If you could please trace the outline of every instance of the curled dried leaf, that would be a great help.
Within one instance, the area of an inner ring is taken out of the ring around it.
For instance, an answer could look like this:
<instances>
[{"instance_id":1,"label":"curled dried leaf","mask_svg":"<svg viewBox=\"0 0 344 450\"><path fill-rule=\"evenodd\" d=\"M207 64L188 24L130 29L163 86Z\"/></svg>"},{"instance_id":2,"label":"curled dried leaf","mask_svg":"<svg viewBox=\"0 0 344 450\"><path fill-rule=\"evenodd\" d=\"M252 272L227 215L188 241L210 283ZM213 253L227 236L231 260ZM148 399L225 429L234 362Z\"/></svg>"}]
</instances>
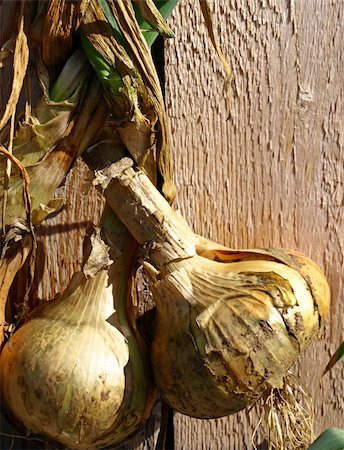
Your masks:
<instances>
[{"instance_id":1,"label":"curled dried leaf","mask_svg":"<svg viewBox=\"0 0 344 450\"><path fill-rule=\"evenodd\" d=\"M57 187L62 183L75 160L82 152L96 141L103 128L108 112L107 106L102 98L98 80L92 80L80 97L76 107L72 110L70 115L64 123L66 127L62 129L57 141L50 147L47 142L42 144L41 140L42 136L34 136L33 142L37 155L31 149L32 154L18 152L22 159L30 164L25 170L30 184L30 193L32 205L30 215L32 220L42 217L42 205L48 205ZM16 218L25 218L27 209L22 198L22 186L21 175L13 171L10 184L9 197L7 204L6 213L2 226L10 225ZM44 149L44 156L37 161L37 156ZM3 187L3 179L0 173L0 191ZM3 198L0 194L0 212L3 204ZM23 163L11 155L17 161L24 167Z\"/></svg>"},{"instance_id":2,"label":"curled dried leaf","mask_svg":"<svg viewBox=\"0 0 344 450\"><path fill-rule=\"evenodd\" d=\"M14 112L19 99L28 65L29 55L29 50L26 35L24 31L24 17L22 13L19 18L18 31L14 50L13 69L13 75L11 93L6 105L4 113L0 121L0 131L3 129Z\"/></svg>"},{"instance_id":3,"label":"curled dried leaf","mask_svg":"<svg viewBox=\"0 0 344 450\"><path fill-rule=\"evenodd\" d=\"M28 224L31 224L31 201L29 189L30 183L30 179L28 173L26 169L20 161L0 144L0 153L4 155L8 159L17 167L20 173L21 177L23 181L23 197L27 220Z\"/></svg>"},{"instance_id":4,"label":"curled dried leaf","mask_svg":"<svg viewBox=\"0 0 344 450\"><path fill-rule=\"evenodd\" d=\"M151 125L146 117L141 114L135 117L134 120L124 124L118 131L122 141L129 151L137 164L141 167L145 165L146 160L153 145L154 137ZM152 173L148 172L151 179L154 179L155 171Z\"/></svg>"},{"instance_id":5,"label":"curled dried leaf","mask_svg":"<svg viewBox=\"0 0 344 450\"><path fill-rule=\"evenodd\" d=\"M89 254L86 262L83 267L83 272L86 277L93 277L99 272L103 269L107 268L114 262L110 259L109 252L109 247L105 243L100 234L100 229L95 229L95 230L90 239L90 245Z\"/></svg>"},{"instance_id":6,"label":"curled dried leaf","mask_svg":"<svg viewBox=\"0 0 344 450\"><path fill-rule=\"evenodd\" d=\"M38 205L40 206L34 210L33 209L32 218L33 223L40 223L44 220L49 216L55 213L60 210L63 206L65 202L66 201L62 198L54 198L47 204L49 205L42 204Z\"/></svg>"}]
</instances>

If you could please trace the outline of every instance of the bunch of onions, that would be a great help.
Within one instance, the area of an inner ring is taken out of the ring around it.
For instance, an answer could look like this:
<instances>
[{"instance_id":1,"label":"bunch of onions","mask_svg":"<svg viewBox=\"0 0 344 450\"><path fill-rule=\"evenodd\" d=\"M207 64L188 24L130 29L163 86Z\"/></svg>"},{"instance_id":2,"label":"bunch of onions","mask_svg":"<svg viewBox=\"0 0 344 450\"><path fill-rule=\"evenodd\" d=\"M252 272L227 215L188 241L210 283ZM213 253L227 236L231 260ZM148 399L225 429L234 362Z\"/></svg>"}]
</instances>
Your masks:
<instances>
[{"instance_id":1,"label":"bunch of onions","mask_svg":"<svg viewBox=\"0 0 344 450\"><path fill-rule=\"evenodd\" d=\"M115 248L117 256L115 263L108 267L111 263L106 246L96 233L93 237L93 246L83 271L75 274L66 290L56 299L37 308L3 348L0 357L1 399L4 404L18 422L34 433L39 434L70 448L89 449L118 444L135 433L149 415L155 399L150 373L146 350L142 341L130 322L131 288L128 282L136 247L126 245L126 253L117 253L123 249ZM123 226L108 210L104 216L102 232L106 231L111 223L111 236L124 245L133 243L129 235L125 240ZM115 228L118 234L113 235Z\"/></svg>"},{"instance_id":2,"label":"bunch of onions","mask_svg":"<svg viewBox=\"0 0 344 450\"><path fill-rule=\"evenodd\" d=\"M102 164L99 155L94 152L87 153L87 162L93 170L98 169L94 183L101 189L111 206L139 243L147 248L147 258L143 261L157 308L157 320L152 349L152 362L155 379L164 400L176 410L193 417L202 418L213 418L232 414L254 403L266 391L282 387L285 375L298 356L318 333L329 309L329 289L326 279L316 264L299 253L281 249L231 250L194 234L180 215L176 213L154 187L143 171L133 167L130 158L123 158L109 165L108 160L116 161L115 151L102 149Z\"/></svg>"}]
</instances>

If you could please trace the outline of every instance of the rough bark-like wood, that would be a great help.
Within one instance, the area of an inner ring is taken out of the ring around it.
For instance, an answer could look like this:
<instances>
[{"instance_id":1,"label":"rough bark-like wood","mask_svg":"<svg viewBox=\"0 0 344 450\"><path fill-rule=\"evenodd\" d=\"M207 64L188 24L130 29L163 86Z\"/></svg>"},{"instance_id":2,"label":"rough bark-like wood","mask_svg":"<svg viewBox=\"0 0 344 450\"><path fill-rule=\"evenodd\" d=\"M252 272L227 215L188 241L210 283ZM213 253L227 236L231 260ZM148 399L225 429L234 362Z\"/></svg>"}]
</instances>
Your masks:
<instances>
[{"instance_id":1,"label":"rough bark-like wood","mask_svg":"<svg viewBox=\"0 0 344 450\"><path fill-rule=\"evenodd\" d=\"M171 24L177 37L166 44L166 101L173 137L176 180L179 192L178 205L182 213L197 232L232 247L287 247L304 252L324 268L332 289L332 304L323 341L314 343L301 357L298 366L294 368L314 399L316 411L316 433L330 426L344 427L344 365L340 364L321 380L320 376L330 356L343 339L344 233L344 130L343 126L344 102L343 46L344 18L343 2L323 0L218 0L210 2L215 13L215 28L222 47L229 60L233 73L230 117L227 122L223 72L209 41L198 3L193 0L182 0ZM219 420L201 421L174 414L175 450L252 450L251 436L259 416L257 410Z\"/></svg>"}]
</instances>

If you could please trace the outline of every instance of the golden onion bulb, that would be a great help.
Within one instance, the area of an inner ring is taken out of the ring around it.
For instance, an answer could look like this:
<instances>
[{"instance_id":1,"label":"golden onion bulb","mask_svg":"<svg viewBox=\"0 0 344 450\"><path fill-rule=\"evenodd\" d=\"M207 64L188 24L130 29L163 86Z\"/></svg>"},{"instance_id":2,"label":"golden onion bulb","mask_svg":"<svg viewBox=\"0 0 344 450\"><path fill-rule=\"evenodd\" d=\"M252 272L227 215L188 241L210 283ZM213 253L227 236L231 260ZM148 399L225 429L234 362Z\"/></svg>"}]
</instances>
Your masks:
<instances>
[{"instance_id":1,"label":"golden onion bulb","mask_svg":"<svg viewBox=\"0 0 344 450\"><path fill-rule=\"evenodd\" d=\"M252 404L266 392L274 388L282 388L285 375L301 352L318 332L328 309L329 291L326 280L314 264L302 256L282 250L264 251L222 251L212 260L200 255L173 264L173 268L151 284L157 306L158 318L152 349L152 364L157 385L165 401L179 412L198 418L215 418L235 413Z\"/></svg>"},{"instance_id":2,"label":"golden onion bulb","mask_svg":"<svg viewBox=\"0 0 344 450\"><path fill-rule=\"evenodd\" d=\"M145 365L135 340L128 327L120 331L114 308L113 285L108 283L108 270L102 270L93 278L86 278L82 272L74 275L69 286L59 299L43 305L33 312L24 325L16 331L4 347L0 356L0 384L2 401L11 413L28 431L45 436L69 448L90 449L118 443L135 433L146 414L149 385Z\"/></svg>"}]
</instances>

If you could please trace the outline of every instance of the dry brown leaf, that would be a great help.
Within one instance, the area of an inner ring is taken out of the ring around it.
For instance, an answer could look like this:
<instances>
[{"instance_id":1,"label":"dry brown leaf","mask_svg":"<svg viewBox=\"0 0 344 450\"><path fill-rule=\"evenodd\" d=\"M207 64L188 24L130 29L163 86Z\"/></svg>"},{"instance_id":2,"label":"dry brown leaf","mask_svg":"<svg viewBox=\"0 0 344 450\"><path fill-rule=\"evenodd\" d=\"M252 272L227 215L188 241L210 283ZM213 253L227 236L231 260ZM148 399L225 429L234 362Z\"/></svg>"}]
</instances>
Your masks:
<instances>
[{"instance_id":1,"label":"dry brown leaf","mask_svg":"<svg viewBox=\"0 0 344 450\"><path fill-rule=\"evenodd\" d=\"M79 101L69 120L69 124L52 148L48 149L44 156L35 164L25 168L30 180L30 188L32 220L41 217L42 205L48 205L56 189L64 180L71 166L80 154L97 140L104 126L108 112L107 106L102 97L102 91L98 80L93 80L85 89L84 93L80 96ZM0 226L10 225L15 220L19 218L25 219L27 215L25 204L22 199L22 181L18 173L12 173L10 188L10 198L7 204L5 220L3 224L1 219ZM0 212L4 201L0 192ZM7 158L15 160L12 155ZM6 148L1 153L6 154ZM1 187L1 176L0 178L0 189ZM37 210L37 214L32 213Z\"/></svg>"},{"instance_id":2,"label":"dry brown leaf","mask_svg":"<svg viewBox=\"0 0 344 450\"><path fill-rule=\"evenodd\" d=\"M142 34L136 19L134 10L130 0L109 0L108 3L114 16L119 28L125 39L128 52L143 79L147 89L150 93L152 102L158 118L156 134L157 160L158 169L163 181L162 184L162 190L166 198L171 202L175 199L176 189L173 180L173 174L171 158L169 132L163 98L159 80L151 54L150 50Z\"/></svg>"},{"instance_id":3,"label":"dry brown leaf","mask_svg":"<svg viewBox=\"0 0 344 450\"><path fill-rule=\"evenodd\" d=\"M85 263L83 267L83 272L86 277L95 277L100 271L109 267L113 262L110 258L109 253L110 250L108 246L104 241L101 236L101 230L96 228L94 232L90 238L90 252Z\"/></svg>"},{"instance_id":4,"label":"dry brown leaf","mask_svg":"<svg viewBox=\"0 0 344 450\"><path fill-rule=\"evenodd\" d=\"M23 165L16 157L7 150L0 143L0 153L2 154L14 164L15 164L19 171L23 181L23 197L26 214L27 222L31 229L31 200L29 191L30 179L25 167Z\"/></svg>"},{"instance_id":5,"label":"dry brown leaf","mask_svg":"<svg viewBox=\"0 0 344 450\"><path fill-rule=\"evenodd\" d=\"M87 0L50 0L44 23L44 29L42 47L42 58L44 63L50 66L54 66L63 63L68 56L72 46L74 33L78 29Z\"/></svg>"},{"instance_id":6,"label":"dry brown leaf","mask_svg":"<svg viewBox=\"0 0 344 450\"><path fill-rule=\"evenodd\" d=\"M174 32L169 26L160 13L153 0L135 0L135 3L138 7L142 15L151 26L160 34L165 37L169 38L174 37Z\"/></svg>"},{"instance_id":7,"label":"dry brown leaf","mask_svg":"<svg viewBox=\"0 0 344 450\"><path fill-rule=\"evenodd\" d=\"M9 291L16 275L25 262L30 252L32 245L32 239L27 235L22 239L16 241L12 239L13 244L9 250L8 254L2 256L0 262L0 344L2 343L4 335L5 315L5 309ZM20 234L22 230L18 229L18 237ZM26 233L29 233L28 229Z\"/></svg>"},{"instance_id":8,"label":"dry brown leaf","mask_svg":"<svg viewBox=\"0 0 344 450\"><path fill-rule=\"evenodd\" d=\"M22 13L19 19L18 32L14 51L13 70L13 76L11 93L6 105L4 113L0 121L0 132L4 127L10 118L15 110L22 88L28 64L29 56L29 50L26 35L24 31L24 17Z\"/></svg>"},{"instance_id":9,"label":"dry brown leaf","mask_svg":"<svg viewBox=\"0 0 344 450\"><path fill-rule=\"evenodd\" d=\"M80 154L98 139L104 125L108 112L107 106L102 98L101 91L98 81L95 81L88 85L87 93L81 97L72 117L70 124L62 136L53 148L35 165L28 168L31 181L32 210L41 209L41 204L49 205L54 192L59 185L63 182L72 165Z\"/></svg>"},{"instance_id":10,"label":"dry brown leaf","mask_svg":"<svg viewBox=\"0 0 344 450\"><path fill-rule=\"evenodd\" d=\"M133 120L127 123L122 127L118 127L118 132L120 136L122 141L125 145L131 154L135 161L139 166L145 166L145 161L148 156L153 145L153 140L152 127L147 118L142 117L142 120Z\"/></svg>"},{"instance_id":11,"label":"dry brown leaf","mask_svg":"<svg viewBox=\"0 0 344 450\"><path fill-rule=\"evenodd\" d=\"M42 222L49 216L59 211L63 207L65 203L65 199L63 198L54 198L47 204L49 205L40 204L39 207L32 211L32 222L38 224Z\"/></svg>"}]
</instances>

